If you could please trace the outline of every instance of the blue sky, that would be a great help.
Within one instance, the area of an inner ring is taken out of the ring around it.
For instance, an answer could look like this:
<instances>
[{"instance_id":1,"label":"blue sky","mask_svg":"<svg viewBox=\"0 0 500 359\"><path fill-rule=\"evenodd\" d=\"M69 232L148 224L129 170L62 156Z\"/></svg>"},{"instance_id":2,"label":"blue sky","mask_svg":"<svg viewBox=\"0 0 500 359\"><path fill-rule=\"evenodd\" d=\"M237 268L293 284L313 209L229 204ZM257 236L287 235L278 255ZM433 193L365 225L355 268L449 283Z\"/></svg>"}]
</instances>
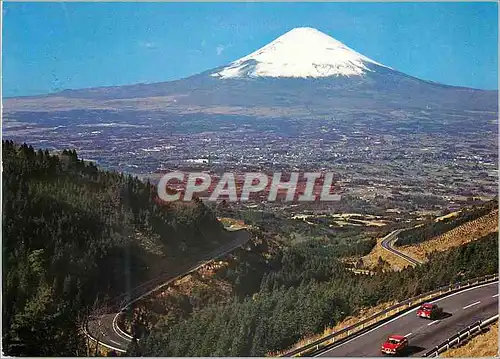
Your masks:
<instances>
[{"instance_id":1,"label":"blue sky","mask_svg":"<svg viewBox=\"0 0 500 359\"><path fill-rule=\"evenodd\" d=\"M496 3L3 3L3 92L6 97L47 93L64 89L165 81L184 77L226 64L255 50L295 27L307 26L314 27L343 42L355 50L383 64L417 77L447 84L488 89L498 89L498 12Z\"/></svg>"}]
</instances>

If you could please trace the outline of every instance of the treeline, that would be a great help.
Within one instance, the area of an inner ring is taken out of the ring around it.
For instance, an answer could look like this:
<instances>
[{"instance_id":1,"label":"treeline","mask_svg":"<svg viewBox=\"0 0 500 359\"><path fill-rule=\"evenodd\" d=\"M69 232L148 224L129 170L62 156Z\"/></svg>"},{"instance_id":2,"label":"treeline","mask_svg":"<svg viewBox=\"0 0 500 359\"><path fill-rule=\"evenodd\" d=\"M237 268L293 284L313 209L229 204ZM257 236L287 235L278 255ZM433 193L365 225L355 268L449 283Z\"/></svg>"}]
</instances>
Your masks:
<instances>
[{"instance_id":1,"label":"treeline","mask_svg":"<svg viewBox=\"0 0 500 359\"><path fill-rule=\"evenodd\" d=\"M257 292L242 299L235 297L233 301L223 304L212 304L205 308L194 311L188 319L155 329L140 341L132 344L128 354L150 356L264 356L268 353L286 349L305 336L322 332L325 327L332 326L348 316L355 314L360 308L372 306L392 300L402 300L453 282L483 275L496 273L498 269L498 232L461 247L444 252L434 254L426 264L398 272L384 272L380 270L373 276L358 276L349 271L326 249L310 244L297 246L287 249L275 259L272 271L263 275Z\"/></svg>"},{"instance_id":2,"label":"treeline","mask_svg":"<svg viewBox=\"0 0 500 359\"><path fill-rule=\"evenodd\" d=\"M395 245L398 246L409 245L422 242L431 239L463 224L479 218L489 213L498 207L498 199L496 198L483 205L464 209L457 217L446 218L437 222L432 220L419 227L413 228L400 233L399 237Z\"/></svg>"},{"instance_id":3,"label":"treeline","mask_svg":"<svg viewBox=\"0 0 500 359\"><path fill-rule=\"evenodd\" d=\"M10 141L3 141L3 209L2 213L3 263L2 289L3 347L5 355L22 356L64 356L87 355L85 341L79 330L93 308L98 308L104 299L119 295L148 278L152 260L168 261L208 247L213 248L215 242L222 239L222 226L215 219L215 215L198 200L188 204L166 205L156 202L156 188L131 176L99 170L94 164L79 160L75 150L65 151L59 155L51 155L48 151L36 150L25 144L19 146ZM161 248L161 253L154 255L136 239L138 235L156 242Z\"/></svg>"},{"instance_id":4,"label":"treeline","mask_svg":"<svg viewBox=\"0 0 500 359\"><path fill-rule=\"evenodd\" d=\"M189 294L172 291L169 295L155 297L141 303L135 309L133 314L129 313L128 321L133 322L133 332L139 337L154 327L163 325L170 326L190 317L192 313L200 310L214 303L222 304L230 302L234 299L241 300L252 296L264 288L271 291L282 286L298 286L301 282L310 280L323 281L328 280L334 273L340 271L345 272L345 265L337 260L343 257L355 255L365 255L369 253L375 243L375 239L359 238L314 238L294 244L280 242L267 232L261 229L252 228L252 240L243 248L237 249L224 259L225 264L215 272L213 277L207 278L194 274L196 284L189 290Z\"/></svg>"},{"instance_id":5,"label":"treeline","mask_svg":"<svg viewBox=\"0 0 500 359\"><path fill-rule=\"evenodd\" d=\"M265 229L267 233L278 235L283 238L292 239L295 233L309 238L328 235L331 239L340 237L347 238L351 238L357 236L364 236L365 231L362 227L348 226L345 228L337 228L333 229L329 227L329 219L318 217L311 217L306 220L302 219L291 219L288 214L283 214L278 212L274 212L255 209L245 209L237 210L232 208L230 204L222 201L217 204L211 203L207 205L220 217L228 217L244 221L244 223ZM316 224L314 226L307 221Z\"/></svg>"},{"instance_id":6,"label":"treeline","mask_svg":"<svg viewBox=\"0 0 500 359\"><path fill-rule=\"evenodd\" d=\"M230 261L230 265L217 272L216 276L229 281L235 289L235 293L241 298L255 293L264 288L271 291L282 286L296 286L305 281L315 280L319 282L328 280L336 273L345 272L345 264L338 261L343 257L356 255L361 256L368 254L376 243L376 239L334 240L327 238L315 238L308 241L274 250L273 255L266 255L269 251L269 244L265 244L259 248L255 248L250 252L242 252L237 259ZM263 232L254 235L262 238ZM264 238L263 243L267 243Z\"/></svg>"}]
</instances>

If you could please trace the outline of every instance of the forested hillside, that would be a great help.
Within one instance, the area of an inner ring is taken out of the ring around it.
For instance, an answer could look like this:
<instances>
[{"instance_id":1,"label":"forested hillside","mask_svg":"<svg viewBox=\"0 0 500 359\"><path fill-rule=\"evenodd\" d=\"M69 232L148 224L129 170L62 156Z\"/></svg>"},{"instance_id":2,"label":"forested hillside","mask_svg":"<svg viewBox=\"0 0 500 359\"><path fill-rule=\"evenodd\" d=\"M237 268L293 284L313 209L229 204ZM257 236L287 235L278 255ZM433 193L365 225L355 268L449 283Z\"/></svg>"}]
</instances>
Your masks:
<instances>
[{"instance_id":1,"label":"forested hillside","mask_svg":"<svg viewBox=\"0 0 500 359\"><path fill-rule=\"evenodd\" d=\"M19 146L9 141L3 141L3 213L2 217L3 261L3 326L3 349L5 355L39 356L63 356L86 355L84 341L79 329L93 308L99 307L103 299L119 295L154 275L165 265L196 252L212 249L225 239L222 226L215 218L214 214L199 201L166 205L155 202L156 191L153 186L126 175L99 170L94 164L79 160L76 151L65 151L60 155L51 155L48 151L36 150L26 145Z\"/></svg>"},{"instance_id":2,"label":"forested hillside","mask_svg":"<svg viewBox=\"0 0 500 359\"><path fill-rule=\"evenodd\" d=\"M498 197L482 205L463 209L457 216L437 221L430 221L420 226L400 233L398 240L395 244L397 246L409 245L419 243L431 239L455 228L463 224L479 218L498 208Z\"/></svg>"},{"instance_id":3,"label":"forested hillside","mask_svg":"<svg viewBox=\"0 0 500 359\"><path fill-rule=\"evenodd\" d=\"M359 252L357 244L339 251L338 245L314 240L285 248L280 253L274 254L266 273L256 272L244 262L236 268L222 270L217 276L227 276L241 288L257 287L255 293L247 293L243 298L239 295L222 303L213 303L201 308L195 308L188 318L184 318L175 324L171 319L158 321L169 325L157 326L137 344L131 346L129 354L149 356L261 356L288 348L303 337L323 332L323 328L333 326L340 321L364 308L393 300L401 300L450 283L487 274L497 273L498 267L498 231L479 240L446 252L439 253L431 257L428 263L399 272L385 272L379 269L374 276L356 275L346 269L340 261L341 256Z\"/></svg>"},{"instance_id":4,"label":"forested hillside","mask_svg":"<svg viewBox=\"0 0 500 359\"><path fill-rule=\"evenodd\" d=\"M87 356L85 340L79 329L106 298L112 298L157 275L165 268L198 252L206 252L226 241L222 226L215 218L215 214L199 201L164 205L156 201L156 188L124 174L102 171L93 164L80 160L74 150L57 155L3 141L3 334L3 348L6 355L29 356ZM373 277L354 275L341 258L366 255L374 245L374 239L356 230L343 234L327 235L310 231L302 223L280 222L273 217L259 219L258 223L266 228L253 230L253 245L232 255L229 265L218 270L216 277L232 288L229 297L212 296L210 290L194 292L187 298L183 297L178 307L184 308L178 315L160 313L154 314L155 326L138 343L131 345L129 354L155 356L262 356L291 346L304 336L318 333L364 308L392 300L403 299L454 281L498 272L498 231L466 245L433 255L426 264L399 272L385 272L380 269ZM139 323L141 329L149 323Z\"/></svg>"}]
</instances>

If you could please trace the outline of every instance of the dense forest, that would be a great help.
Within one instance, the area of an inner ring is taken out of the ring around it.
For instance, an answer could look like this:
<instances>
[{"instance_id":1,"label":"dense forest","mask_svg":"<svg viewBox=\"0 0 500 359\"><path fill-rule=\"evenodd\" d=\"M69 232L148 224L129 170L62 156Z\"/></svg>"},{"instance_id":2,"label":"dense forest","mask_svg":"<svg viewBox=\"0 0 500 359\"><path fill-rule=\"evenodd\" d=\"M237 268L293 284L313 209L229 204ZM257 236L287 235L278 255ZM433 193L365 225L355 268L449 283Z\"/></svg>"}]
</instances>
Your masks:
<instances>
[{"instance_id":1,"label":"dense forest","mask_svg":"<svg viewBox=\"0 0 500 359\"><path fill-rule=\"evenodd\" d=\"M186 319L195 312L215 303L219 304L228 303L234 300L242 300L258 292L262 286L272 285L273 280L287 278L287 284L296 285L305 280L326 281L336 270L344 272L347 265L336 260L350 256L362 256L368 254L377 241L363 236L341 237L328 236L303 238L298 241L291 241L282 237L277 237L260 228L249 229L253 238L243 247L236 249L222 259L223 266L212 263L217 269L207 276L200 272L196 272L187 277L183 284L169 286L171 290L168 295L154 295L136 304L125 318L127 324L137 336L157 326L175 324ZM297 262L303 263L304 267L290 265ZM311 257L316 257L318 261L313 261Z\"/></svg>"},{"instance_id":2,"label":"dense forest","mask_svg":"<svg viewBox=\"0 0 500 359\"><path fill-rule=\"evenodd\" d=\"M149 184L127 175L99 170L94 164L80 160L73 149L54 155L42 150L35 150L26 144L18 145L10 141L3 141L3 204L2 219L3 257L2 338L4 354L18 356L64 356L87 355L85 342L79 330L91 310L100 306L104 299L119 295L155 274L153 269L197 251L212 249L225 239L222 226L215 218L215 214L197 199L192 202L166 205L156 201L156 189ZM149 242L156 245L156 251L152 251Z\"/></svg>"},{"instance_id":3,"label":"dense forest","mask_svg":"<svg viewBox=\"0 0 500 359\"><path fill-rule=\"evenodd\" d=\"M303 336L316 333L365 307L395 299L403 299L454 281L496 272L498 267L498 233L450 251L433 255L427 264L399 272L384 272L381 265L374 276L354 275L341 258L367 255L376 241L355 229L348 233L326 234L300 221L280 221L270 213L230 213L220 206L213 211L197 199L189 203L162 204L156 200L156 189L151 184L123 174L101 170L91 163L80 160L74 150L54 154L4 140L3 145L3 298L3 354L15 356L88 356L86 341L80 330L89 316L106 301L158 274L161 268L194 254L212 250L226 240L222 226L215 218L215 212L242 218L263 228L252 228L254 238L249 248L238 250L229 266L220 269L215 275L233 287L232 296L221 301L211 300L209 293L193 291L190 297L179 297L180 305L186 309L177 316L167 313L151 331L146 323L133 323L145 335L131 344L128 354L154 356L263 356L267 353L287 348Z\"/></svg>"},{"instance_id":4,"label":"dense forest","mask_svg":"<svg viewBox=\"0 0 500 359\"><path fill-rule=\"evenodd\" d=\"M396 243L396 246L410 245L422 242L431 239L465 223L479 218L487 214L498 207L498 197L480 206L474 206L469 208L465 208L455 217L446 218L442 220L438 221L431 220L421 226L410 229L400 233L399 237Z\"/></svg>"},{"instance_id":5,"label":"dense forest","mask_svg":"<svg viewBox=\"0 0 500 359\"><path fill-rule=\"evenodd\" d=\"M399 272L386 272L379 268L374 276L354 275L338 260L342 256L355 254L360 255L369 250L370 241L353 242L351 246L324 242L310 241L284 248L267 263L266 271L257 270L258 266L249 266L247 262L240 262L236 268L224 269L217 275L228 278L240 289L232 300L195 308L189 316L178 321L168 319L168 324L156 326L139 343L134 341L129 350L129 355L159 356L264 356L269 353L285 349L298 341L301 337L322 332L325 327L334 325L348 316L357 313L360 309L392 300L401 300L460 280L498 272L498 235L498 231L470 244L444 252L434 254L426 264Z\"/></svg>"}]
</instances>

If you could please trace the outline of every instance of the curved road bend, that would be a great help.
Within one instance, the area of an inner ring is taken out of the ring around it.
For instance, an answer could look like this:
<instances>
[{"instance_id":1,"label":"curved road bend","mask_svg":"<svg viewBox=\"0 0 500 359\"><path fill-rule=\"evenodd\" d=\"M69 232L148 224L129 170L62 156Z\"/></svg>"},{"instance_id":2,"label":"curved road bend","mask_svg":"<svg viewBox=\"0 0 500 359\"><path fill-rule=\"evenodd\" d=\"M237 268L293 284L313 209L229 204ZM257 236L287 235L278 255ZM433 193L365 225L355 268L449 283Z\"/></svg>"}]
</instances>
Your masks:
<instances>
[{"instance_id":1,"label":"curved road bend","mask_svg":"<svg viewBox=\"0 0 500 359\"><path fill-rule=\"evenodd\" d=\"M438 320L429 320L416 317L416 308L400 315L394 319L382 324L371 330L317 356L332 357L381 357L380 347L387 337L392 334L397 334L407 336L409 340L408 356L420 356L458 332L477 321L487 319L499 313L498 302L498 281L469 289L432 301L444 309L444 316Z\"/></svg>"},{"instance_id":2,"label":"curved road bend","mask_svg":"<svg viewBox=\"0 0 500 359\"><path fill-rule=\"evenodd\" d=\"M415 266L416 265L422 264L423 263L397 250L393 247L393 245L397 239L400 232L404 231L404 229L399 229L390 233L382 240L381 244L384 249L396 255L410 263L410 264Z\"/></svg>"},{"instance_id":3,"label":"curved road bend","mask_svg":"<svg viewBox=\"0 0 500 359\"><path fill-rule=\"evenodd\" d=\"M101 344L110 349L120 352L125 352L132 338L128 334L124 333L117 328L116 321L119 313L104 314L98 318L89 321L87 328L89 334L94 338L98 339ZM186 275L211 261L220 257L230 252L243 245L250 240L251 236L249 232L245 230L234 230L228 229L236 238L231 242L206 255L196 263L188 267L180 268L174 272L172 272L158 280L158 285L165 285L173 281L182 276ZM155 290L149 286L144 288L143 292L138 292L133 301L143 298ZM131 304L130 301L127 305Z\"/></svg>"}]
</instances>

